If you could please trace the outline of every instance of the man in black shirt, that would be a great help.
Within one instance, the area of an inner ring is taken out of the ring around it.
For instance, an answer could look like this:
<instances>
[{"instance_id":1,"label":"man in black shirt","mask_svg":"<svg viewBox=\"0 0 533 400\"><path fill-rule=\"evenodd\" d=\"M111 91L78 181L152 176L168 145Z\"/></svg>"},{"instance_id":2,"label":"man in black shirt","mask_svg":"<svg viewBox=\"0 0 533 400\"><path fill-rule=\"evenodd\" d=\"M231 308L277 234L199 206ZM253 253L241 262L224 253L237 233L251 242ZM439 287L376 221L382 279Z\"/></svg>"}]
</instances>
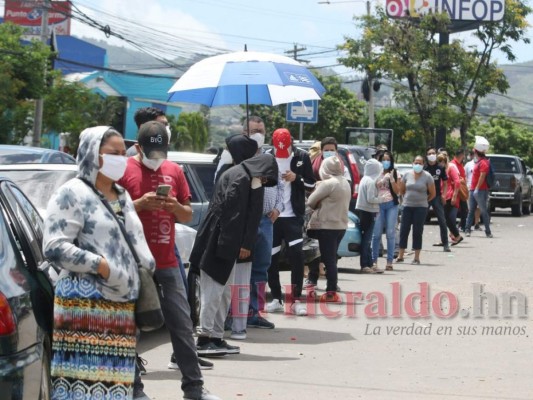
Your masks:
<instances>
[{"instance_id":1,"label":"man in black shirt","mask_svg":"<svg viewBox=\"0 0 533 400\"><path fill-rule=\"evenodd\" d=\"M446 172L445 167L438 164L436 150L434 147L428 147L426 151L426 159L427 161L424 169L432 175L434 180L436 192L436 196L429 202L429 206L432 207L437 217L440 230L441 242L434 245L437 246L443 246L443 250L446 252L451 252L447 234L447 228L444 210L444 205L446 201L447 182L448 178ZM441 180L442 182L442 189L441 186Z\"/></svg>"}]
</instances>

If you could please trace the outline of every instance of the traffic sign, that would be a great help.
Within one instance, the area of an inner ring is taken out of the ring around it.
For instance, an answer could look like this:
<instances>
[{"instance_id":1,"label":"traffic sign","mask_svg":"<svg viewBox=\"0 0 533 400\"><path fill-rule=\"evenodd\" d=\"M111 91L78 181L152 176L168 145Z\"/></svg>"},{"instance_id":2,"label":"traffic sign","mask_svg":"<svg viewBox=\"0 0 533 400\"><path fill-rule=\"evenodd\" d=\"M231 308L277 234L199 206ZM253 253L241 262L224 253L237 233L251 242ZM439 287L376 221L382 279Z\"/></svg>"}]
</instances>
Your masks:
<instances>
[{"instance_id":1,"label":"traffic sign","mask_svg":"<svg viewBox=\"0 0 533 400\"><path fill-rule=\"evenodd\" d=\"M301 102L287 103L287 110L286 119L288 122L311 123L318 123L318 100L306 100L308 101Z\"/></svg>"}]
</instances>

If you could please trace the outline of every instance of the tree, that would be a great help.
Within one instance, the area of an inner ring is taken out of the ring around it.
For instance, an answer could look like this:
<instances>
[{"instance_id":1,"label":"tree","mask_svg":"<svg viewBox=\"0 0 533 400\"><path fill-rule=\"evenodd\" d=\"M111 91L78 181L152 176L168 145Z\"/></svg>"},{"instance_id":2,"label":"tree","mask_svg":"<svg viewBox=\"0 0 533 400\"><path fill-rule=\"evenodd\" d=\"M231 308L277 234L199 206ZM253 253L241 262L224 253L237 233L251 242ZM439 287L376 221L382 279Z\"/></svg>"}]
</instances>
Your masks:
<instances>
[{"instance_id":1,"label":"tree","mask_svg":"<svg viewBox=\"0 0 533 400\"><path fill-rule=\"evenodd\" d=\"M200 112L194 112L190 113L182 112L177 120L174 116L171 115L167 116L172 131L176 132L171 141L173 147L182 151L186 150L198 152L204 152L209 140L209 130L207 124L207 118Z\"/></svg>"},{"instance_id":2,"label":"tree","mask_svg":"<svg viewBox=\"0 0 533 400\"><path fill-rule=\"evenodd\" d=\"M494 91L504 94L509 85L503 73L497 66L493 60L495 50L500 49L511 62L515 58L510 43L521 41L528 43L529 39L525 37L527 24L525 18L532 10L519 0L507 0L505 7L505 16L502 21L482 24L473 32L482 45L465 48L464 44L457 39L447 46L438 46L437 34L449 32L450 22L446 14L433 14L418 18L389 19L382 8L377 8L375 16L366 16L358 19L358 25L364 30L361 39L346 38L345 43L339 47L348 51L348 55L340 59L341 63L362 72L370 71L373 76L387 78L394 83L396 100L405 105L408 111L417 114L422 140L426 143L432 143L434 129L439 126L460 126L462 141L465 145L467 131L477 110L479 100ZM368 46L375 50L368 55Z\"/></svg>"}]
</instances>

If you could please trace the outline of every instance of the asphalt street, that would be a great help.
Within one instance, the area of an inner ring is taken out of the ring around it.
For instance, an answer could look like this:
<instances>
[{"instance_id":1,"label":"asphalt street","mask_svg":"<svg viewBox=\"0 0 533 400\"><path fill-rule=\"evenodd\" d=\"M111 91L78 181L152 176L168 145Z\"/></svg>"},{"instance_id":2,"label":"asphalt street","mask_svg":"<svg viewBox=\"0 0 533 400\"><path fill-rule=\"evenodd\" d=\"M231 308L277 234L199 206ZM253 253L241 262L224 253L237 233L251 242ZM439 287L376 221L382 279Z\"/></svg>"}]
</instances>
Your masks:
<instances>
[{"instance_id":1,"label":"asphalt street","mask_svg":"<svg viewBox=\"0 0 533 400\"><path fill-rule=\"evenodd\" d=\"M274 330L249 329L247 341L227 341L241 346L241 354L214 360L215 368L204 372L206 388L223 399L425 399L496 399L519 400L533 399L533 327L531 307L526 306L533 298L533 216L511 217L510 212L498 209L492 220L493 239L486 239L484 232L475 232L447 253L431 245L439 241L438 226L434 223L425 226L421 266L411 265L412 255L407 255L404 264L394 264L394 271L379 275L357 274L359 258L340 259L339 285L342 291L343 304L310 303L309 310L315 315L304 317L280 314L265 314L277 326ZM138 349L147 362L148 374L143 377L146 393L154 400L181 399L180 373L167 368L171 350L168 334L164 329L143 335ZM289 272L283 272L282 283L289 283ZM319 288L324 289L325 279L321 278ZM380 258L380 266L384 267L386 259Z\"/></svg>"}]
</instances>

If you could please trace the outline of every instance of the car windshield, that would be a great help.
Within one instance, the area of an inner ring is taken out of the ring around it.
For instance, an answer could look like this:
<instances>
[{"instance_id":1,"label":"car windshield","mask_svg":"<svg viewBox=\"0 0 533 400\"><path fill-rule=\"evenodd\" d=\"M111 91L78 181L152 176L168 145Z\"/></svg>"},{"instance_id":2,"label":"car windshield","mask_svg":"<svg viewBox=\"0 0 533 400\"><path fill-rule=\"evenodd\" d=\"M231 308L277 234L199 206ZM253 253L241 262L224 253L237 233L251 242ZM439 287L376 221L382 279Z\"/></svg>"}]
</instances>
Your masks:
<instances>
[{"instance_id":1,"label":"car windshield","mask_svg":"<svg viewBox=\"0 0 533 400\"><path fill-rule=\"evenodd\" d=\"M63 171L59 170L49 171L13 170L9 171L0 171L0 174L7 177L16 183L42 215L47 206L48 201L54 191L64 183L76 176L77 171L73 170Z\"/></svg>"},{"instance_id":2,"label":"car windshield","mask_svg":"<svg viewBox=\"0 0 533 400\"><path fill-rule=\"evenodd\" d=\"M19 164L75 164L75 159L69 155L63 152L50 150L51 151L32 151L25 150L23 146L13 146L16 148L0 148L0 164L4 165Z\"/></svg>"},{"instance_id":3,"label":"car windshield","mask_svg":"<svg viewBox=\"0 0 533 400\"><path fill-rule=\"evenodd\" d=\"M495 156L497 157L490 157L490 161L493 168L495 172L504 173L515 173L519 172L519 168L515 159L510 157L501 157Z\"/></svg>"}]
</instances>

